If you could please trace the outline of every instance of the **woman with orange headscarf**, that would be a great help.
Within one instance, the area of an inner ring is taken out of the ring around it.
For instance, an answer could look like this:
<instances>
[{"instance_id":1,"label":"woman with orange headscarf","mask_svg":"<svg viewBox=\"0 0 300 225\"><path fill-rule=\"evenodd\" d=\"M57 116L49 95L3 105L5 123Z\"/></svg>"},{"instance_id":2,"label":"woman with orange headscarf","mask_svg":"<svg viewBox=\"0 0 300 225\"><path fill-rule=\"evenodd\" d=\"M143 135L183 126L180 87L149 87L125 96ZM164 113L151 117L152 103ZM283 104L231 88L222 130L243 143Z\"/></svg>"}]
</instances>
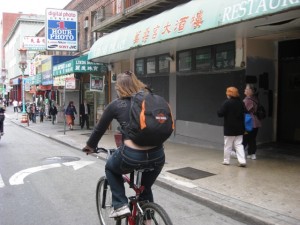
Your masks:
<instances>
[{"instance_id":1,"label":"woman with orange headscarf","mask_svg":"<svg viewBox=\"0 0 300 225\"><path fill-rule=\"evenodd\" d=\"M246 164L244 149L242 142L243 142L244 126L244 111L245 113L244 105L241 99L240 100L238 89L234 87L227 87L226 92L227 99L223 103L218 111L218 116L224 118L224 158L223 165L230 165L230 158L232 149L235 149L237 157L240 166L245 168Z\"/></svg>"}]
</instances>

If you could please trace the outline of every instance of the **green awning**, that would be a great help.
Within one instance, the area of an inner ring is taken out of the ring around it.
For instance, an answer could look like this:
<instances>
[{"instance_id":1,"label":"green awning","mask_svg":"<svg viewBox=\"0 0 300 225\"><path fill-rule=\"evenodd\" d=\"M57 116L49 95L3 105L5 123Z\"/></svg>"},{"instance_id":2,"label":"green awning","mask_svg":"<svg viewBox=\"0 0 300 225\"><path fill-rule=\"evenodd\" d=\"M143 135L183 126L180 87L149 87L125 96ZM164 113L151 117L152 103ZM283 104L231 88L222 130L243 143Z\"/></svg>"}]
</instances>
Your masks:
<instances>
[{"instance_id":1,"label":"green awning","mask_svg":"<svg viewBox=\"0 0 300 225\"><path fill-rule=\"evenodd\" d=\"M104 73L107 71L107 67L104 64L96 63L88 61L88 55L84 55L79 57L54 66L53 67L52 71L53 73L53 77L73 73Z\"/></svg>"},{"instance_id":2,"label":"green awning","mask_svg":"<svg viewBox=\"0 0 300 225\"><path fill-rule=\"evenodd\" d=\"M300 4L300 0L278 1L263 0L257 1L251 0L247 1L235 0L194 0L166 11L157 15L104 36L97 40L91 48L88 55L88 60L99 61L99 58L116 53L125 51L139 47L156 43L207 30L247 20L280 12L293 8L299 8Z\"/></svg>"}]
</instances>

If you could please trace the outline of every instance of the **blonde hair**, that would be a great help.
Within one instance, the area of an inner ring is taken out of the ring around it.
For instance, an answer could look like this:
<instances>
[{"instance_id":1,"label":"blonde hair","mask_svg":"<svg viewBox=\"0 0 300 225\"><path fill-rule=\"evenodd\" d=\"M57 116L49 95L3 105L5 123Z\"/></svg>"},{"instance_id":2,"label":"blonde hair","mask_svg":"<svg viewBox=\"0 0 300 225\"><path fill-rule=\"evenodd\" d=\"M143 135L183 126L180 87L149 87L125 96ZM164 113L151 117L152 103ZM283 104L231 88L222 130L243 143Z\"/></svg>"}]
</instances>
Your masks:
<instances>
[{"instance_id":1,"label":"blonde hair","mask_svg":"<svg viewBox=\"0 0 300 225\"><path fill-rule=\"evenodd\" d=\"M135 74L129 71L122 73L117 75L117 78L115 88L120 98L129 97L130 97L134 94L142 90L146 90L146 85L141 81L137 78Z\"/></svg>"}]
</instances>

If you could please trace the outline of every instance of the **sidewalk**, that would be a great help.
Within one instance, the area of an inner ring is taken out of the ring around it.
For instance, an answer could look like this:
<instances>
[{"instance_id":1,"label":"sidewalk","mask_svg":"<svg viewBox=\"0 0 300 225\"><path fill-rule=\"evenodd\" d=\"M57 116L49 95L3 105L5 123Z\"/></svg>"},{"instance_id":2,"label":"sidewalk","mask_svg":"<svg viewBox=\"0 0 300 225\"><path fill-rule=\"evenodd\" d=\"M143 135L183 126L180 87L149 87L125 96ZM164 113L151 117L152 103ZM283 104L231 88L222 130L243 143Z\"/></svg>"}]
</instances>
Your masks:
<instances>
[{"instance_id":1,"label":"sidewalk","mask_svg":"<svg viewBox=\"0 0 300 225\"><path fill-rule=\"evenodd\" d=\"M300 155L290 154L288 149L279 149L273 146L269 145L259 148L257 156L257 160L247 160L247 168L238 167L237 159L231 159L231 166L225 166L221 164L223 157L223 150L219 149L207 149L199 147L167 142L165 145L166 159L166 164L162 172L157 181L158 184L210 207L230 215L237 216L245 220L250 224L300 224ZM6 118L16 124L50 138L78 149L82 149L92 130L81 130L79 125L72 131L66 130L64 135L64 124L58 124L52 125L51 121L45 121L39 124L39 117L37 117L37 123L29 125L20 123L21 115L19 115L19 120L16 120L12 105L6 110ZM99 144L104 147L115 147L113 132L107 132L103 137Z\"/></svg>"}]
</instances>

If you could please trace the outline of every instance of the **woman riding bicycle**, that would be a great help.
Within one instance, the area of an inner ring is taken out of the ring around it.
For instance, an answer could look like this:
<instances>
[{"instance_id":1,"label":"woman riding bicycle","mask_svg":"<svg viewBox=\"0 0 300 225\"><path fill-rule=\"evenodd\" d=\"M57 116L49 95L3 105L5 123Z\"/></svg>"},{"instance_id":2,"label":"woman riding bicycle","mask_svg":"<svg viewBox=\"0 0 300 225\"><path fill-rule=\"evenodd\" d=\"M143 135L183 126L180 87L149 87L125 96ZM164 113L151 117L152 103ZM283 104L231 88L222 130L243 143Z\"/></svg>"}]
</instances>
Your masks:
<instances>
[{"instance_id":1,"label":"woman riding bicycle","mask_svg":"<svg viewBox=\"0 0 300 225\"><path fill-rule=\"evenodd\" d=\"M124 144L118 148L112 156L108 160L105 167L106 176L112 192L112 202L114 209L109 216L112 218L126 216L130 214L130 210L128 206L128 200L125 194L125 189L122 174L127 174L139 168L154 168L154 170L148 171L143 173L142 179L141 183L145 188L139 198L142 200L153 202L153 196L151 188L162 169L165 162L165 157L163 144L156 146L141 146L136 144L125 135L123 135ZM118 75L115 87L118 97L117 99L113 101L106 107L100 120L94 129L83 150L85 153L93 153L102 137L109 126L113 119L116 119L122 128L124 125L129 123L130 108L131 104L131 96L140 91L147 91L145 84L138 79L134 73L128 71Z\"/></svg>"}]
</instances>

